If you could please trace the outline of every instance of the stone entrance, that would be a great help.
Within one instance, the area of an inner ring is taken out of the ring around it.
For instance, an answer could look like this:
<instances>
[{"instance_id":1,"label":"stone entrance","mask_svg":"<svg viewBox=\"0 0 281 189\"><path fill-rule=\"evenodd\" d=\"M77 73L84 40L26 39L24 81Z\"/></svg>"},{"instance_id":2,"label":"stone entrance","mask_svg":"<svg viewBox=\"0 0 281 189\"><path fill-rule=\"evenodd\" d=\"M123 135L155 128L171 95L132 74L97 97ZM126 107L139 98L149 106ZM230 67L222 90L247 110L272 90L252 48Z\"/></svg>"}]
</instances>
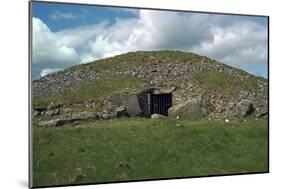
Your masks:
<instances>
[{"instance_id":1,"label":"stone entrance","mask_svg":"<svg viewBox=\"0 0 281 189\"><path fill-rule=\"evenodd\" d=\"M165 93L163 94L151 94L151 114L158 114L166 116L168 116L168 110L172 105L172 93Z\"/></svg>"},{"instance_id":2,"label":"stone entrance","mask_svg":"<svg viewBox=\"0 0 281 189\"><path fill-rule=\"evenodd\" d=\"M147 117L151 117L151 115L155 114L159 114L164 116L168 116L168 109L172 107L173 104L172 99L172 94L175 89L177 88L173 87L168 89L166 88L162 89L156 88L151 88L143 91L137 94L140 108L141 108L142 112L142 116Z\"/></svg>"}]
</instances>

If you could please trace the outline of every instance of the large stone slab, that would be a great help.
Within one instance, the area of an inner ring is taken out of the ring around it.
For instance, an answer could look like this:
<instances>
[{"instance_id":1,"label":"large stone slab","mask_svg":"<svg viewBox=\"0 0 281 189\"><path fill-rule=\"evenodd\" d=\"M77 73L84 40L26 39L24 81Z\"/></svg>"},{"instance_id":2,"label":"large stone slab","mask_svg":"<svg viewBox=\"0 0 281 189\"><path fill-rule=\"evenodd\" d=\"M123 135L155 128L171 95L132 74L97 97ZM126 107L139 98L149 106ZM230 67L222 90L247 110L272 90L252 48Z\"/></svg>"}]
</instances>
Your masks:
<instances>
[{"instance_id":1,"label":"large stone slab","mask_svg":"<svg viewBox=\"0 0 281 189\"><path fill-rule=\"evenodd\" d=\"M92 116L90 117L81 117L65 118L59 118L51 120L44 121L40 121L38 124L39 126L46 127L57 127L62 126L66 124L72 123L78 121L93 119L94 119L98 118L96 116Z\"/></svg>"},{"instance_id":2,"label":"large stone slab","mask_svg":"<svg viewBox=\"0 0 281 189\"><path fill-rule=\"evenodd\" d=\"M187 101L182 102L174 106L169 109L169 115L176 116L191 118L198 118L203 117L203 113L201 107L201 99L197 97L198 98L194 98L190 99Z\"/></svg>"},{"instance_id":3,"label":"large stone slab","mask_svg":"<svg viewBox=\"0 0 281 189\"><path fill-rule=\"evenodd\" d=\"M236 115L244 117L249 115L255 111L255 109L252 102L248 100L243 100L237 104L236 113Z\"/></svg>"},{"instance_id":4,"label":"large stone slab","mask_svg":"<svg viewBox=\"0 0 281 189\"><path fill-rule=\"evenodd\" d=\"M208 97L202 95L198 95L198 96L193 97L179 103L169 108L169 115L176 116L184 117L193 119L198 118L200 118L208 115L210 111L212 111L213 108L212 105L211 105Z\"/></svg>"},{"instance_id":5,"label":"large stone slab","mask_svg":"<svg viewBox=\"0 0 281 189\"><path fill-rule=\"evenodd\" d=\"M129 95L124 95L123 99L127 114L132 117L135 116L141 115L142 111L139 104L138 96L135 94L131 94Z\"/></svg>"},{"instance_id":6,"label":"large stone slab","mask_svg":"<svg viewBox=\"0 0 281 189\"><path fill-rule=\"evenodd\" d=\"M230 102L226 104L225 109L225 115L228 117L245 117L253 113L255 110L253 103L249 100L244 99L239 102Z\"/></svg>"}]
</instances>

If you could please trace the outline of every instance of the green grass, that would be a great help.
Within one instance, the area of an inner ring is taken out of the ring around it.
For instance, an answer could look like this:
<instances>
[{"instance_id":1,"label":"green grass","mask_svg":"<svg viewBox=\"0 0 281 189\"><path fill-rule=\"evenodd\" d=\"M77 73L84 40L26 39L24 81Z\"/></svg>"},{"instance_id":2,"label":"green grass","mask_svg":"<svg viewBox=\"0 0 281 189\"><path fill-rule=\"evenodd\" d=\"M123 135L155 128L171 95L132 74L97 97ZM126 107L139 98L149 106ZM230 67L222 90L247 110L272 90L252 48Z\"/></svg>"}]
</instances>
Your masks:
<instances>
[{"instance_id":1,"label":"green grass","mask_svg":"<svg viewBox=\"0 0 281 189\"><path fill-rule=\"evenodd\" d=\"M230 75L222 72L202 72L195 75L195 79L200 83L203 88L210 90L214 90L221 93L226 94L239 90L256 90L258 86L257 81L258 78L254 76L249 76L249 78L247 78L247 81L242 81L235 76Z\"/></svg>"},{"instance_id":2,"label":"green grass","mask_svg":"<svg viewBox=\"0 0 281 189\"><path fill-rule=\"evenodd\" d=\"M170 51L164 50L162 51L143 51L131 52L100 60L77 66L67 69L67 71L72 71L83 68L83 69L88 71L93 70L101 72L105 70L116 71L121 71L127 70L135 66L137 66L154 63L154 62L166 64L167 63L179 64L186 63L195 63L199 62L204 58L208 62L212 63L214 61L206 57L200 56L196 54L188 52L176 51Z\"/></svg>"},{"instance_id":3,"label":"green grass","mask_svg":"<svg viewBox=\"0 0 281 189\"><path fill-rule=\"evenodd\" d=\"M134 77L126 75L120 75L116 76L112 76L98 80L88 81L84 82L77 87L71 90L67 90L62 94L51 95L47 97L34 97L33 102L33 108L40 107L46 107L51 103L56 104L81 103L94 100L95 102L100 103L104 98L109 96L114 93L138 90L142 89L144 83L141 79Z\"/></svg>"},{"instance_id":4,"label":"green grass","mask_svg":"<svg viewBox=\"0 0 281 189\"><path fill-rule=\"evenodd\" d=\"M268 140L267 119L258 120L250 119L244 121L236 120L225 123L221 121L193 120L168 118L157 120L141 118L122 118L113 120L82 121L79 125L72 125L54 128L39 128L35 121L33 127L33 186L63 185L74 184L119 181L200 176L226 174L264 172L268 171L268 159L267 152Z\"/></svg>"}]
</instances>

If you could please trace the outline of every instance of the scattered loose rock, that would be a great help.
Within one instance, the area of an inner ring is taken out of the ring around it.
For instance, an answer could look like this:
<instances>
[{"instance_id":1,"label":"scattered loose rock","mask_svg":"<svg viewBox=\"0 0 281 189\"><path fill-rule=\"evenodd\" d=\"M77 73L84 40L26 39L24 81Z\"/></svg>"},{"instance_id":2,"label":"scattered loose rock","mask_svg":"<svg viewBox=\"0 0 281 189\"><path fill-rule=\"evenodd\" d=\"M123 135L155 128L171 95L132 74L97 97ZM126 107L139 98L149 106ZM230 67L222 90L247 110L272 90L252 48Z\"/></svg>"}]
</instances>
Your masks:
<instances>
[{"instance_id":1,"label":"scattered loose rock","mask_svg":"<svg viewBox=\"0 0 281 189\"><path fill-rule=\"evenodd\" d=\"M117 118L118 117L127 115L126 114L126 108L124 106L120 106L115 110Z\"/></svg>"},{"instance_id":2,"label":"scattered loose rock","mask_svg":"<svg viewBox=\"0 0 281 189\"><path fill-rule=\"evenodd\" d=\"M57 119L45 121L41 121L37 124L40 126L45 127L56 127L66 125L64 124L74 123L78 121L86 120L88 119L92 119L88 117L83 117L85 118L71 118L61 119Z\"/></svg>"},{"instance_id":3,"label":"scattered loose rock","mask_svg":"<svg viewBox=\"0 0 281 189\"><path fill-rule=\"evenodd\" d=\"M259 114L257 114L257 116L258 118L268 115L268 112L263 112Z\"/></svg>"},{"instance_id":4,"label":"scattered loose rock","mask_svg":"<svg viewBox=\"0 0 281 189\"><path fill-rule=\"evenodd\" d=\"M151 117L151 119L154 119L165 118L166 116L158 114L152 114Z\"/></svg>"}]
</instances>

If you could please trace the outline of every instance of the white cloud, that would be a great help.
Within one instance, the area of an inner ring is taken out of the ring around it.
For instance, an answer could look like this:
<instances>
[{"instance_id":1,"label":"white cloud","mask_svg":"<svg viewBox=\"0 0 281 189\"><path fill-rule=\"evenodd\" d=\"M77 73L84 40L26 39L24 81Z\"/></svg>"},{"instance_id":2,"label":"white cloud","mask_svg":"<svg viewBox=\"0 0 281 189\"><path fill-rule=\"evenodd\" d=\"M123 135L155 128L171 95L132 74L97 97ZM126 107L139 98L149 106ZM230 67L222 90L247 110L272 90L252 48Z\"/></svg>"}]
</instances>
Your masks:
<instances>
[{"instance_id":1,"label":"white cloud","mask_svg":"<svg viewBox=\"0 0 281 189\"><path fill-rule=\"evenodd\" d=\"M167 49L191 51L214 58L233 66L243 68L259 75L261 72L251 70L251 66L255 66L263 69L267 69L267 34L266 27L244 17L187 13L181 13L146 10L142 10L137 13L139 18L116 19L115 23L111 25L106 21L97 24L73 28L56 32L52 32L39 18L33 18L33 57L34 65L39 65L41 70L49 68L65 68L74 65L131 51L144 50L154 50Z\"/></svg>"},{"instance_id":2,"label":"white cloud","mask_svg":"<svg viewBox=\"0 0 281 189\"><path fill-rule=\"evenodd\" d=\"M73 19L71 20L75 19L79 18L75 15L71 13L58 11L56 11L49 16L49 17L54 20L57 21L57 20L66 19Z\"/></svg>"},{"instance_id":3,"label":"white cloud","mask_svg":"<svg viewBox=\"0 0 281 189\"><path fill-rule=\"evenodd\" d=\"M47 72L41 72L45 69L64 68L77 64L77 62L80 62L80 58L77 52L73 47L63 43L59 43L59 36L55 33L50 30L47 25L43 23L40 19L34 17L32 21L33 23L33 29L32 36L33 34L32 47L33 45L32 52L32 62L33 66L32 70L34 70L32 74L33 78L37 78L41 76Z\"/></svg>"},{"instance_id":4,"label":"white cloud","mask_svg":"<svg viewBox=\"0 0 281 189\"><path fill-rule=\"evenodd\" d=\"M137 30L142 31L140 34L146 34L140 36L140 39L145 41L151 47L161 49L180 49L188 47L189 48L199 43L203 40L210 40L212 37L209 32L209 28L208 17L204 16L200 14L186 14L171 12L157 11L153 11L145 10L140 12L140 17L139 22L142 26Z\"/></svg>"},{"instance_id":5,"label":"white cloud","mask_svg":"<svg viewBox=\"0 0 281 189\"><path fill-rule=\"evenodd\" d=\"M258 24L246 21L240 21L231 25L222 27L218 26L212 28L211 32L214 37L213 41L204 42L192 49L193 51L204 55L209 56L227 64L244 69L245 70L251 71L251 67L259 66L263 65L264 70L266 73L267 61L267 33L266 28L262 27Z\"/></svg>"},{"instance_id":6,"label":"white cloud","mask_svg":"<svg viewBox=\"0 0 281 189\"><path fill-rule=\"evenodd\" d=\"M52 32L41 20L37 18L33 18L33 51L32 56L33 64L35 65L49 68L66 67L73 65L80 61L79 55L78 55L76 51L72 46L68 46L67 44L59 43L59 39L57 34Z\"/></svg>"},{"instance_id":7,"label":"white cloud","mask_svg":"<svg viewBox=\"0 0 281 189\"><path fill-rule=\"evenodd\" d=\"M45 69L43 69L40 74L41 77L43 77L51 73L52 73L62 70L58 68L51 69L49 68Z\"/></svg>"}]
</instances>

